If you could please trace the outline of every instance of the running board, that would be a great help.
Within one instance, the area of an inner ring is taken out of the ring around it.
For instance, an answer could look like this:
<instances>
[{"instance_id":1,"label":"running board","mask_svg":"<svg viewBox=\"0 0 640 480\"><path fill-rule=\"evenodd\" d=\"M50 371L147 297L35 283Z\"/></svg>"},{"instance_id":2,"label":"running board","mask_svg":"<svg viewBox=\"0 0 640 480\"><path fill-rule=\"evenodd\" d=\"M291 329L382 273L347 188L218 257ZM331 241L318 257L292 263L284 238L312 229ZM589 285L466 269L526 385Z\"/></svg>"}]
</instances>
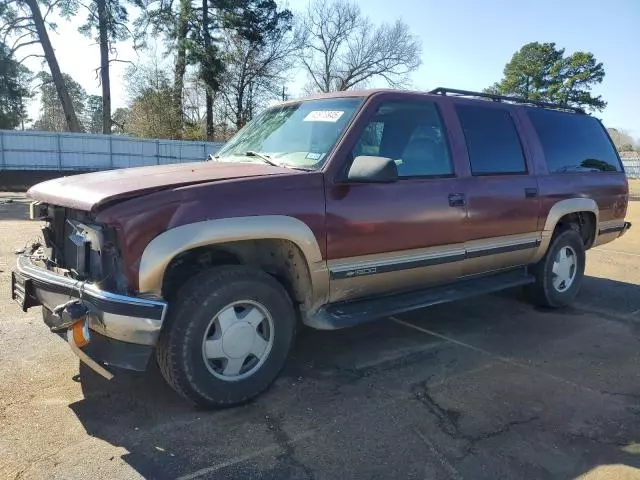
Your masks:
<instances>
[{"instance_id":1,"label":"running board","mask_svg":"<svg viewBox=\"0 0 640 480\"><path fill-rule=\"evenodd\" d=\"M354 326L365 322L400 313L480 295L534 283L536 279L524 268L487 276L482 276L460 281L450 284L417 291L406 292L331 304L321 308L314 315L308 316L305 323L314 328L325 330L339 329Z\"/></svg>"}]
</instances>

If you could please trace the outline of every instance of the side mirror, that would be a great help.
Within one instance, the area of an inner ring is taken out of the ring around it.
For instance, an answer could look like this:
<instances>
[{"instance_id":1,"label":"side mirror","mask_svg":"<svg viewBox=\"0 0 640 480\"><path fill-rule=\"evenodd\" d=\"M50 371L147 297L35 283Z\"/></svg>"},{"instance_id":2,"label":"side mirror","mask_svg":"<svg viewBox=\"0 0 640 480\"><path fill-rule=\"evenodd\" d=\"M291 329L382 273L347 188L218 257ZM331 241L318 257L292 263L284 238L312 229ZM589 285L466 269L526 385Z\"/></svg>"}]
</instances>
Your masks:
<instances>
[{"instance_id":1,"label":"side mirror","mask_svg":"<svg viewBox=\"0 0 640 480\"><path fill-rule=\"evenodd\" d=\"M354 160L347 174L347 181L351 182L366 183L390 183L398 180L398 176L397 167L394 161L390 158L374 156L357 156Z\"/></svg>"}]
</instances>

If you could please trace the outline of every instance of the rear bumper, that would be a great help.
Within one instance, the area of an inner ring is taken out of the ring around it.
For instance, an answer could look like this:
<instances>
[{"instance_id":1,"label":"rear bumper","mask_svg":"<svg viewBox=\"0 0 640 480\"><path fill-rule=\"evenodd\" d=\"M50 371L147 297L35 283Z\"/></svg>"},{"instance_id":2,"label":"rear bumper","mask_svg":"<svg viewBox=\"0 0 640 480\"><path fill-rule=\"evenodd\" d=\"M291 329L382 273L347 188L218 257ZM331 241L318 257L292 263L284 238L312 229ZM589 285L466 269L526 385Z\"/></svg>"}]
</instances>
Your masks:
<instances>
[{"instance_id":1,"label":"rear bumper","mask_svg":"<svg viewBox=\"0 0 640 480\"><path fill-rule=\"evenodd\" d=\"M53 313L57 308L75 299L84 305L88 311L87 317L89 328L98 335L92 335L93 339L83 350L97 360L114 365L137 370L144 369L150 354L158 339L167 308L166 302L162 301L121 295L101 290L94 285L77 281L35 265L27 255L19 255L16 268L12 274L12 297L25 311L29 308L42 305L45 323L53 330L61 330L65 328L62 317Z\"/></svg>"},{"instance_id":2,"label":"rear bumper","mask_svg":"<svg viewBox=\"0 0 640 480\"><path fill-rule=\"evenodd\" d=\"M623 229L620 234L620 236L624 235L631 227L632 226L631 222L625 222L624 225Z\"/></svg>"},{"instance_id":3,"label":"rear bumper","mask_svg":"<svg viewBox=\"0 0 640 480\"><path fill-rule=\"evenodd\" d=\"M613 221L601 222L598 227L597 236L593 245L591 246L596 247L611 242L624 235L632 226L630 222L618 220Z\"/></svg>"},{"instance_id":4,"label":"rear bumper","mask_svg":"<svg viewBox=\"0 0 640 480\"><path fill-rule=\"evenodd\" d=\"M624 221L626 222L618 223L614 222L601 225L598 233L599 235L612 234L619 234L616 236L622 236L632 227L632 223Z\"/></svg>"}]
</instances>

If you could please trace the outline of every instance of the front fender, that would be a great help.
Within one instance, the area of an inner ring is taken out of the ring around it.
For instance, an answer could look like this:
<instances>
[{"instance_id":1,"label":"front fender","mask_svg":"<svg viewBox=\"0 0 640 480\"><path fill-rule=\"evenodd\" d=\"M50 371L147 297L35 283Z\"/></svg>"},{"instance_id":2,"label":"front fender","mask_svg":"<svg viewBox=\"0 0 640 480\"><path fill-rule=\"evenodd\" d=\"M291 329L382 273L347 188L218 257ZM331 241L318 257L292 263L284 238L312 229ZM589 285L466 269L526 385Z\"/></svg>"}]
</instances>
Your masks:
<instances>
[{"instance_id":1,"label":"front fender","mask_svg":"<svg viewBox=\"0 0 640 480\"><path fill-rule=\"evenodd\" d=\"M291 241L300 248L306 259L311 277L313 299L322 300L328 292L329 275L317 241L311 229L303 222L293 217L278 215L265 215L208 220L180 226L168 230L153 239L144 250L141 258L139 272L139 292L161 297L164 274L172 259L180 253L199 247L239 241L267 239L279 239Z\"/></svg>"}]
</instances>

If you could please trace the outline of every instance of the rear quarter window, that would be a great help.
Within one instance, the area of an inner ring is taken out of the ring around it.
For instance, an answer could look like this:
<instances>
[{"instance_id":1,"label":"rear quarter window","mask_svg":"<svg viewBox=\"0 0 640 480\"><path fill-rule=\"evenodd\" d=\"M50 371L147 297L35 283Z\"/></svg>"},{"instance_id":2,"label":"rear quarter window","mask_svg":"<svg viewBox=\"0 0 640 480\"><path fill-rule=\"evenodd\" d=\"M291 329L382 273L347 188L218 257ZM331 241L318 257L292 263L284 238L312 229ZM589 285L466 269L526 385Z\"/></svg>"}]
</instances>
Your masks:
<instances>
[{"instance_id":1,"label":"rear quarter window","mask_svg":"<svg viewBox=\"0 0 640 480\"><path fill-rule=\"evenodd\" d=\"M575 114L541 109L528 109L528 115L533 125L543 149L549 173L594 172L618 172L622 171L620 160L605 130L598 120L588 115Z\"/></svg>"}]
</instances>

